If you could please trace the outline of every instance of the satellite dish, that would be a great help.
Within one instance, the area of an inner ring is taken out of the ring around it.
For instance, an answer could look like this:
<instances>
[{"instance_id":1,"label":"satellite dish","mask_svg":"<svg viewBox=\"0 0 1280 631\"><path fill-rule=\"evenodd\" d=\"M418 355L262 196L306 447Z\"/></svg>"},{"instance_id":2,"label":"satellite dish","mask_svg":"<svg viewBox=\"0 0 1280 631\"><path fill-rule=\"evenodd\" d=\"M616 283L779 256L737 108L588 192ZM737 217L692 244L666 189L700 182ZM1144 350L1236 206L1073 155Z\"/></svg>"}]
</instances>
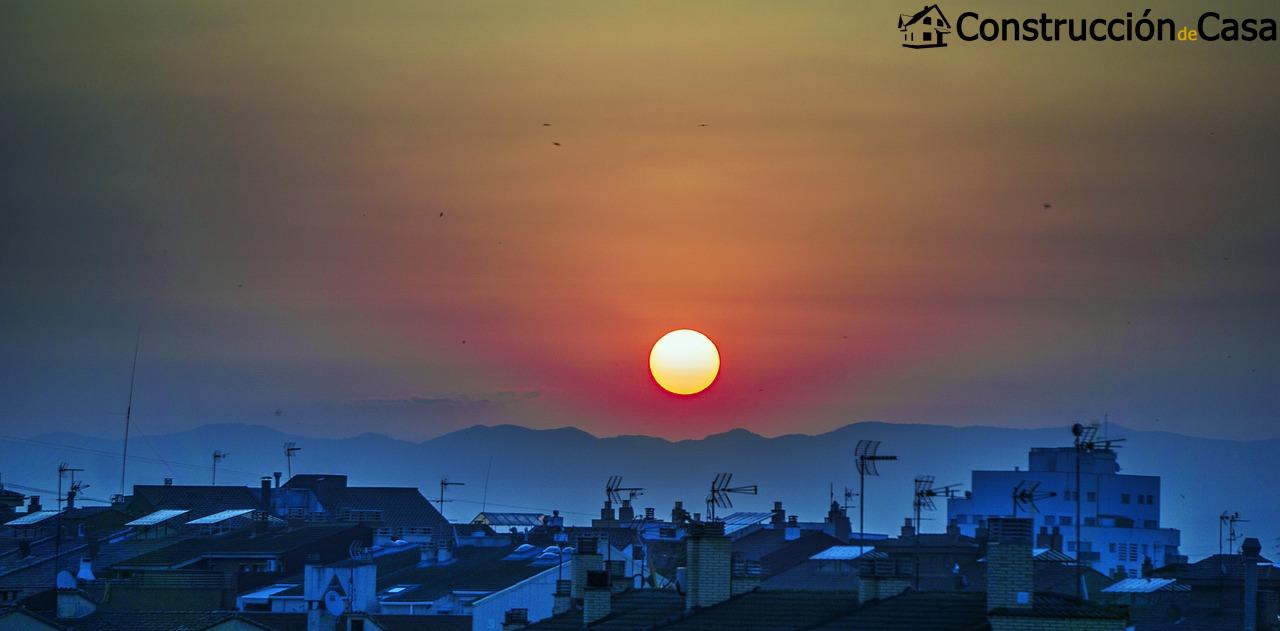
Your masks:
<instances>
[{"instance_id":1,"label":"satellite dish","mask_svg":"<svg viewBox=\"0 0 1280 631\"><path fill-rule=\"evenodd\" d=\"M332 590L325 592L324 601L326 609L330 614L336 617L341 616L345 611L345 603L340 595Z\"/></svg>"},{"instance_id":2,"label":"satellite dish","mask_svg":"<svg viewBox=\"0 0 1280 631\"><path fill-rule=\"evenodd\" d=\"M58 573L56 577L56 588L60 590L77 589L77 583L74 577L69 571L63 570Z\"/></svg>"}]
</instances>

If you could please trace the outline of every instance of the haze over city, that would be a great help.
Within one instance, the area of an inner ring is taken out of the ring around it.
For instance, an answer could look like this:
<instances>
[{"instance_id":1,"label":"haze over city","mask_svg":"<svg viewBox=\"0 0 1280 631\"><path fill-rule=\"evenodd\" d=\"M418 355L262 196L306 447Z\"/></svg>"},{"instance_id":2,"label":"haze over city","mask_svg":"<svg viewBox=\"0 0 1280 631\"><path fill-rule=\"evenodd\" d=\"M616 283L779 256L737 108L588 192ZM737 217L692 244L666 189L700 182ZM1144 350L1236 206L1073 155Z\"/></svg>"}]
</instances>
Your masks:
<instances>
[{"instance_id":1,"label":"haze over city","mask_svg":"<svg viewBox=\"0 0 1280 631\"><path fill-rule=\"evenodd\" d=\"M1240 440L1277 437L1278 242L1274 52L1268 44L1194 47L1165 45L955 46L938 54L905 54L880 9L848 3L567 3L406 3L373 13L355 5L313 4L304 12L245 5L14 5L0 22L1 319L0 433L22 437L55 430L115 438L120 431L136 334L142 330L134 415L140 434L159 434L220 422L249 422L309 436L345 436L371 431L416 441L482 422L686 438L742 427L767 435L822 432L860 420L1053 428L1105 417L1134 428ZM672 396L656 386L648 365L650 348L666 331L693 328L715 341L722 362L714 385L693 397ZM1198 4L1162 4L1164 15L1198 14ZM1012 11L1016 3L991 3L984 12ZM1087 3L1079 12L1105 13L1106 3ZM1268 6L1239 2L1239 14Z\"/></svg>"}]
</instances>

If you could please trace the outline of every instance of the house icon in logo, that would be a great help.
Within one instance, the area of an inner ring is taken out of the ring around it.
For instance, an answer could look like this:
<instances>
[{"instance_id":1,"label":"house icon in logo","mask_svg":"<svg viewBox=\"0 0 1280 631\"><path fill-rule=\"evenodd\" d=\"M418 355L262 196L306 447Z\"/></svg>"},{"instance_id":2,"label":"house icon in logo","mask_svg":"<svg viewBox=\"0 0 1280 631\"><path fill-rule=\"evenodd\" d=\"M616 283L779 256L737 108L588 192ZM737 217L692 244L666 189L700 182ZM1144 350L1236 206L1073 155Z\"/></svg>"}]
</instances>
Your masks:
<instances>
[{"instance_id":1,"label":"house icon in logo","mask_svg":"<svg viewBox=\"0 0 1280 631\"><path fill-rule=\"evenodd\" d=\"M914 15L900 14L897 28L903 33L903 46L916 49L946 47L944 36L951 32L951 25L936 3L926 6Z\"/></svg>"}]
</instances>

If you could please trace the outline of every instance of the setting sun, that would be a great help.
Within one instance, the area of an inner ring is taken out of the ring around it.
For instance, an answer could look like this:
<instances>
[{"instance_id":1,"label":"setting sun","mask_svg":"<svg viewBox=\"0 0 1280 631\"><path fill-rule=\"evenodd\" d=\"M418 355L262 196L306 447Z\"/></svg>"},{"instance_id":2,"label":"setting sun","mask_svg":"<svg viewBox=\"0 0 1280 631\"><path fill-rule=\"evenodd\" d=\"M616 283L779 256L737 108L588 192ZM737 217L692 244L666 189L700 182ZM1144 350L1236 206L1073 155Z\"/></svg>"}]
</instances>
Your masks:
<instances>
[{"instance_id":1,"label":"setting sun","mask_svg":"<svg viewBox=\"0 0 1280 631\"><path fill-rule=\"evenodd\" d=\"M667 333L655 343L650 355L650 368L655 381L664 389L675 394L690 395L703 391L716 379L720 366L720 358L716 345L702 333L688 329L679 329Z\"/></svg>"}]
</instances>

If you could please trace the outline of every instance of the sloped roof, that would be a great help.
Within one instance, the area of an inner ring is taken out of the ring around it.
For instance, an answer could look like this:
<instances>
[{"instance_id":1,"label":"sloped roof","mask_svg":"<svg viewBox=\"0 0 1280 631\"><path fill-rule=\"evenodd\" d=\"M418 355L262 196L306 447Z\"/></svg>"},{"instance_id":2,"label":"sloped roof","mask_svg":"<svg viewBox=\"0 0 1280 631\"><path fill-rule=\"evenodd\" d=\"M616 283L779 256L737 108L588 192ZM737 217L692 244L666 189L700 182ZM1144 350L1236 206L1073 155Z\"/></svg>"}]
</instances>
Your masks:
<instances>
[{"instance_id":1,"label":"sloped roof","mask_svg":"<svg viewBox=\"0 0 1280 631\"><path fill-rule=\"evenodd\" d=\"M207 557L225 557L239 555L256 555L265 556L282 554L351 531L354 539L367 530L345 525L320 525L263 535L250 532L235 533L229 536L200 538L173 544L115 563L114 567L126 568L143 567L177 567Z\"/></svg>"},{"instance_id":2,"label":"sloped roof","mask_svg":"<svg viewBox=\"0 0 1280 631\"><path fill-rule=\"evenodd\" d=\"M162 509L185 509L189 511L189 517L195 519L226 510L259 506L259 500L249 488L244 486L148 485L135 485L133 498L128 505L132 513L140 515Z\"/></svg>"},{"instance_id":3,"label":"sloped roof","mask_svg":"<svg viewBox=\"0 0 1280 631\"><path fill-rule=\"evenodd\" d=\"M971 631L988 629L986 593L982 592L947 592L909 591L886 599L870 602L850 613L812 628L825 631L833 630L884 631L928 629L934 631Z\"/></svg>"},{"instance_id":4,"label":"sloped roof","mask_svg":"<svg viewBox=\"0 0 1280 631\"><path fill-rule=\"evenodd\" d=\"M503 589L556 566L534 565L529 558L505 559L515 548L510 546L497 547L466 547L456 550L455 559L450 563L420 567L415 566L378 576L378 588L380 592L397 585L410 587L400 593L384 595L384 600L408 602L433 601L454 591L494 592Z\"/></svg>"},{"instance_id":5,"label":"sloped roof","mask_svg":"<svg viewBox=\"0 0 1280 631\"><path fill-rule=\"evenodd\" d=\"M189 512L187 509L161 509L148 514L142 517L132 520L124 525L130 527L151 526L159 524Z\"/></svg>"},{"instance_id":6,"label":"sloped roof","mask_svg":"<svg viewBox=\"0 0 1280 631\"><path fill-rule=\"evenodd\" d=\"M1190 586L1177 584L1176 579L1164 578L1127 578L1116 582L1100 591L1108 593L1150 593L1162 591L1190 591Z\"/></svg>"},{"instance_id":7,"label":"sloped roof","mask_svg":"<svg viewBox=\"0 0 1280 631\"><path fill-rule=\"evenodd\" d=\"M539 513L497 512L481 512L471 522L478 524L486 524L496 527L533 527L543 525L546 515Z\"/></svg>"},{"instance_id":8,"label":"sloped roof","mask_svg":"<svg viewBox=\"0 0 1280 631\"><path fill-rule=\"evenodd\" d=\"M858 599L850 594L827 591L755 591L745 593L713 606L695 610L679 620L660 628L673 630L784 631L791 629L806 629L851 613L858 608Z\"/></svg>"},{"instance_id":9,"label":"sloped roof","mask_svg":"<svg viewBox=\"0 0 1280 631\"><path fill-rule=\"evenodd\" d=\"M321 487L311 489L327 512L339 518L343 510L377 510L382 512L381 524L387 527L432 527L434 532L446 532L447 521L416 487Z\"/></svg>"},{"instance_id":10,"label":"sloped roof","mask_svg":"<svg viewBox=\"0 0 1280 631\"><path fill-rule=\"evenodd\" d=\"M1244 557L1239 554L1215 554L1194 563L1166 565L1152 571L1153 576L1176 578L1182 581L1216 580L1223 579L1242 581L1244 576ZM1275 567L1267 558L1258 557L1257 575L1259 580L1280 581L1280 568Z\"/></svg>"},{"instance_id":11,"label":"sloped roof","mask_svg":"<svg viewBox=\"0 0 1280 631\"><path fill-rule=\"evenodd\" d=\"M931 5L926 5L922 10L912 15L909 20L904 21L905 15L900 15L899 24L899 28L903 28L911 26L923 18L931 12L936 12L939 19L938 27L950 28L950 24L941 11L936 3Z\"/></svg>"},{"instance_id":12,"label":"sloped roof","mask_svg":"<svg viewBox=\"0 0 1280 631\"><path fill-rule=\"evenodd\" d=\"M613 595L611 601L611 614L589 627L604 631L633 631L639 629L660 628L660 623L683 615L685 603L684 596L669 590L640 590L632 589ZM536 630L568 631L583 629L583 613L579 610L572 610L565 613L545 619L526 628Z\"/></svg>"},{"instance_id":13,"label":"sloped roof","mask_svg":"<svg viewBox=\"0 0 1280 631\"><path fill-rule=\"evenodd\" d=\"M39 511L32 513L27 513L2 525L11 527L35 525L59 514L58 511Z\"/></svg>"},{"instance_id":14,"label":"sloped roof","mask_svg":"<svg viewBox=\"0 0 1280 631\"><path fill-rule=\"evenodd\" d=\"M1120 619L1127 620L1128 615L1125 609L1120 607L1101 605L1088 601L1078 600L1073 597L1061 594L1036 592L1033 597L1031 609L998 608L991 611L990 615L995 616L1000 615L1014 617L1091 619Z\"/></svg>"},{"instance_id":15,"label":"sloped roof","mask_svg":"<svg viewBox=\"0 0 1280 631\"><path fill-rule=\"evenodd\" d=\"M799 565L818 553L840 543L838 539L821 532L804 535L765 555L759 559L764 577L769 577Z\"/></svg>"}]
</instances>

